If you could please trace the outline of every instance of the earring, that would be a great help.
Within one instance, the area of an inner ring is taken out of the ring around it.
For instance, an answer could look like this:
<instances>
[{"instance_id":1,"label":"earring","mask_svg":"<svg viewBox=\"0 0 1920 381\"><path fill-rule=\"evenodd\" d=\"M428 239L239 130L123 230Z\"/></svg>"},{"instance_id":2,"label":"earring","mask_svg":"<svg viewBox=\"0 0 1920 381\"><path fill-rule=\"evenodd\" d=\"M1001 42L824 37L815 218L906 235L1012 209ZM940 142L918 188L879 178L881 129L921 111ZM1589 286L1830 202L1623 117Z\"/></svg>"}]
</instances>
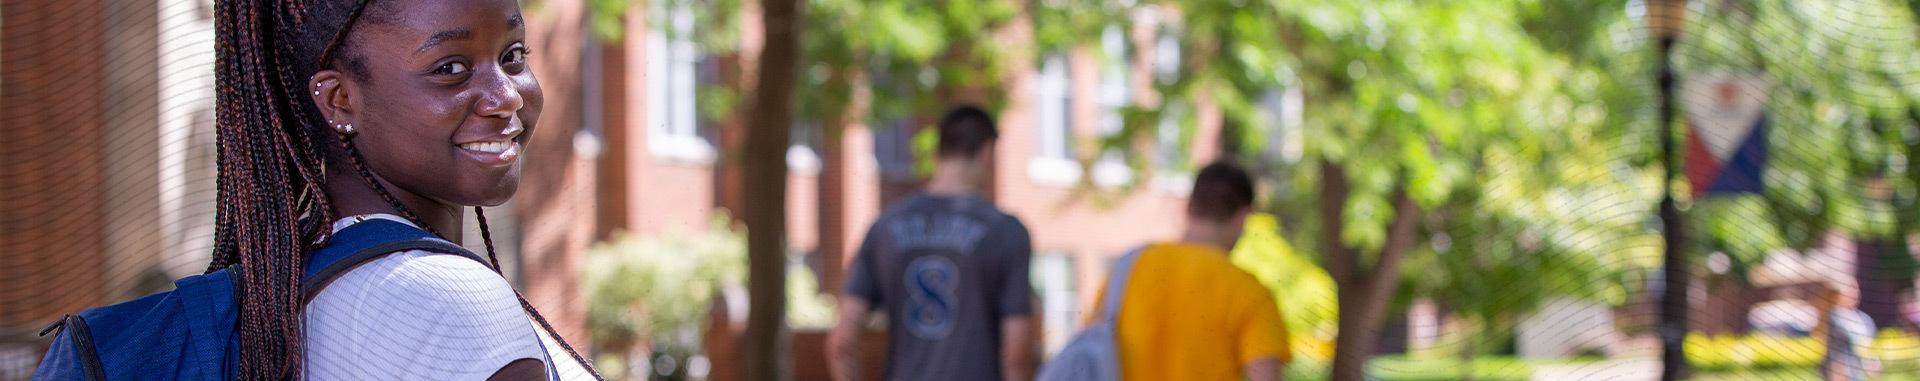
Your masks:
<instances>
[{"instance_id":1,"label":"earring","mask_svg":"<svg viewBox=\"0 0 1920 381\"><path fill-rule=\"evenodd\" d=\"M320 91L316 90L314 92L313 90L313 95L317 96L320 95Z\"/></svg>"},{"instance_id":2,"label":"earring","mask_svg":"<svg viewBox=\"0 0 1920 381\"><path fill-rule=\"evenodd\" d=\"M343 124L338 126L337 129L338 132L344 135L354 135L356 132L352 124L348 123L349 124Z\"/></svg>"}]
</instances>

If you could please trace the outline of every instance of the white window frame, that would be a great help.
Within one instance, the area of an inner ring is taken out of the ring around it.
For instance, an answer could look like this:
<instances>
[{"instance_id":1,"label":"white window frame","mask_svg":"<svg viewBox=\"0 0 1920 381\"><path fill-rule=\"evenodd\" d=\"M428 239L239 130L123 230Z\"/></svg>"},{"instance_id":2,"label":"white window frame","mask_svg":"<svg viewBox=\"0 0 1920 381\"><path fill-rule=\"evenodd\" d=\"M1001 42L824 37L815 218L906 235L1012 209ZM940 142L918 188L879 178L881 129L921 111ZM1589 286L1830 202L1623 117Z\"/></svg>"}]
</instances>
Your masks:
<instances>
[{"instance_id":1,"label":"white window frame","mask_svg":"<svg viewBox=\"0 0 1920 381\"><path fill-rule=\"evenodd\" d=\"M1035 88L1036 106L1035 130L1037 134L1033 155L1028 164L1028 175L1034 183L1044 185L1069 186L1078 182L1081 175L1080 165L1074 160L1071 121L1072 81L1066 55L1052 54L1045 58L1036 74Z\"/></svg>"},{"instance_id":2,"label":"white window frame","mask_svg":"<svg viewBox=\"0 0 1920 381\"><path fill-rule=\"evenodd\" d=\"M691 39L694 17L692 10L686 3L675 4L671 10L659 9L665 2L653 2L653 13L659 16L647 35L647 58L646 69L647 97L646 116L648 149L656 158L699 164L712 164L716 148L699 134L699 121L697 105L699 48Z\"/></svg>"}]
</instances>

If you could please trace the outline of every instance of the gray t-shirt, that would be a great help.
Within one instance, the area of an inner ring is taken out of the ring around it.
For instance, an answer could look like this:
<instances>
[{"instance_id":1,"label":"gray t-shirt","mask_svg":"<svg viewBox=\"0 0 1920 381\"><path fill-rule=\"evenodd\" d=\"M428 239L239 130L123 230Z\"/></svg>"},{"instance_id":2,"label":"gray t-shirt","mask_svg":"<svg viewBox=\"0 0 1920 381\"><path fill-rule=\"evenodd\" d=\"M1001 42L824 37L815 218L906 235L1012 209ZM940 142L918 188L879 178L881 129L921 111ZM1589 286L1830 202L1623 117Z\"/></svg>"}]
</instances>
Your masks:
<instances>
[{"instance_id":1,"label":"gray t-shirt","mask_svg":"<svg viewBox=\"0 0 1920 381\"><path fill-rule=\"evenodd\" d=\"M889 320L889 349L886 380L979 380L1000 379L1001 319L1032 314L1029 268L1032 247L1028 231L1016 218L1003 213L977 197L947 197L922 194L906 200L884 213L868 232L848 274L847 293L865 299L876 309L885 311Z\"/></svg>"}]
</instances>

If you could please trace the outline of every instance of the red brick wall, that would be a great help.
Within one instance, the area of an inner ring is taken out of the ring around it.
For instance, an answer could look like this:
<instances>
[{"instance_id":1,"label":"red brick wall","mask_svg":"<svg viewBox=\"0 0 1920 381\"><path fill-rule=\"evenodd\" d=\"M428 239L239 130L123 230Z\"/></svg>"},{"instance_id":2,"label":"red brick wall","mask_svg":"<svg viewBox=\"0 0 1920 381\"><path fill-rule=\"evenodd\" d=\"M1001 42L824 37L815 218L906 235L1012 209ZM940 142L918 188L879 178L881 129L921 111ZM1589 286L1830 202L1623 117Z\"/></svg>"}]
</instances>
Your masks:
<instances>
[{"instance_id":1,"label":"red brick wall","mask_svg":"<svg viewBox=\"0 0 1920 381\"><path fill-rule=\"evenodd\" d=\"M702 231L706 226L715 206L714 174L708 165L659 159L647 150L647 104L648 100L646 69L648 32L646 6L637 2L630 5L623 37L617 49L608 49L608 57L620 56L618 60L605 62L607 72L619 72L608 77L607 95L620 97L618 103L610 101L605 125L606 149L601 161L606 168L601 181L609 185L599 197L608 204L601 214L616 216L601 222L605 231L625 231L640 234L660 234L670 231Z\"/></svg>"},{"instance_id":2,"label":"red brick wall","mask_svg":"<svg viewBox=\"0 0 1920 381\"><path fill-rule=\"evenodd\" d=\"M586 21L584 5L576 2L548 2L536 12L528 14L528 39L555 48L536 51L530 60L545 95L544 112L529 145L520 188L513 201L521 229L522 277L521 288L530 302L540 309L561 335L577 346L587 346L585 331L585 299L578 281L583 256L594 235L596 176L595 163L576 154L573 137L583 124L580 107L583 76L580 50L559 47L580 46L586 39L586 30L577 26Z\"/></svg>"},{"instance_id":3,"label":"red brick wall","mask_svg":"<svg viewBox=\"0 0 1920 381\"><path fill-rule=\"evenodd\" d=\"M105 142L103 106L105 50L101 15L106 8L103 2L95 0L6 0L0 4L5 10L0 19L0 127L0 139L9 146L0 150L0 340L25 337L62 315L102 302L105 295L103 277L105 222L104 176Z\"/></svg>"}]
</instances>

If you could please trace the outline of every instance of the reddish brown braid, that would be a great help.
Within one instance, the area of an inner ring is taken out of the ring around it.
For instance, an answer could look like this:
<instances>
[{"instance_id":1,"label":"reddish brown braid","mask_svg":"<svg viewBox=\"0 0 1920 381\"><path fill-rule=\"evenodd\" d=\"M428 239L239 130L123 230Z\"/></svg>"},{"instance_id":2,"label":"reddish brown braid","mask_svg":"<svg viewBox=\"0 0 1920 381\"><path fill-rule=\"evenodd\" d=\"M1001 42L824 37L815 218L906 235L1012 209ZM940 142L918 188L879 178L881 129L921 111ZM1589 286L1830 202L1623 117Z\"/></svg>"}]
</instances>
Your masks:
<instances>
[{"instance_id":1,"label":"reddish brown braid","mask_svg":"<svg viewBox=\"0 0 1920 381\"><path fill-rule=\"evenodd\" d=\"M339 131L337 135L339 144L346 153L347 158L366 185L372 189L398 214L409 221L413 221L422 228L435 235L445 237L446 235L439 232L429 225L419 223L421 219L402 203L383 185L377 181L362 155L353 142L352 138L354 134Z\"/></svg>"},{"instance_id":2,"label":"reddish brown braid","mask_svg":"<svg viewBox=\"0 0 1920 381\"><path fill-rule=\"evenodd\" d=\"M299 286L305 254L310 245L323 238L331 203L320 189L323 161L315 153L312 124L298 112L301 101L282 68L297 64L284 31L292 27L282 11L287 4L267 1L220 1L216 7L216 128L218 136L218 202L215 252L208 271L230 268L240 300L236 330L240 336L240 378L252 380L299 378L301 345L301 295Z\"/></svg>"},{"instance_id":3,"label":"reddish brown braid","mask_svg":"<svg viewBox=\"0 0 1920 381\"><path fill-rule=\"evenodd\" d=\"M547 320L526 298L523 294L515 290L516 297L523 308L568 354L596 379L604 380L595 367L560 335ZM487 220L481 207L475 206L473 208L488 255L489 260L496 273L505 276L496 253Z\"/></svg>"}]
</instances>

